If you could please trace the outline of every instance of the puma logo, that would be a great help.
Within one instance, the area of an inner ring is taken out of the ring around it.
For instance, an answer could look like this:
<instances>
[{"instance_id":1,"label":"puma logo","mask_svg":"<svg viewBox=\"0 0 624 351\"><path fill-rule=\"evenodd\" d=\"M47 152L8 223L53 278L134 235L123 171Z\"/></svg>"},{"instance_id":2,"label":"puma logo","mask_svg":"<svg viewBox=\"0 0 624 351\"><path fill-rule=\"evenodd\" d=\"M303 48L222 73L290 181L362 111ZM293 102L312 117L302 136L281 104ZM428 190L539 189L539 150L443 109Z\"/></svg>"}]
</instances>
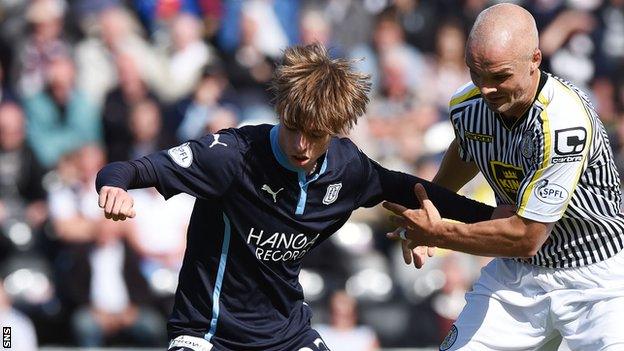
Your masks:
<instances>
[{"instance_id":1,"label":"puma logo","mask_svg":"<svg viewBox=\"0 0 624 351\"><path fill-rule=\"evenodd\" d=\"M227 144L220 142L219 143L219 139L220 135L218 134L214 134L214 140L210 146L208 147L211 148L216 145L222 145L226 147L227 147Z\"/></svg>"},{"instance_id":2,"label":"puma logo","mask_svg":"<svg viewBox=\"0 0 624 351\"><path fill-rule=\"evenodd\" d=\"M261 189L267 192L272 195L275 204L277 200L277 194L284 189L282 188L278 189L280 190L274 191L268 186L269 185L264 184Z\"/></svg>"}]
</instances>

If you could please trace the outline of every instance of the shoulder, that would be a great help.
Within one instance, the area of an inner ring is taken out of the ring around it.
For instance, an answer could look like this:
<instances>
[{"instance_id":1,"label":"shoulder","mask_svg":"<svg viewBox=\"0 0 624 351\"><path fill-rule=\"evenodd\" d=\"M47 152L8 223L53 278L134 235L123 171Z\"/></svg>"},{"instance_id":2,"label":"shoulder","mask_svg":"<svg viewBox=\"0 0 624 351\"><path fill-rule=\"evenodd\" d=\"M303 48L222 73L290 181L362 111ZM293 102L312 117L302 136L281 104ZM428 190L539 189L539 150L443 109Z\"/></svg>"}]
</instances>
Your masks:
<instances>
[{"instance_id":1,"label":"shoulder","mask_svg":"<svg viewBox=\"0 0 624 351\"><path fill-rule=\"evenodd\" d=\"M467 102L475 99L480 98L481 94L479 89L471 82L468 82L455 91L449 103L449 112Z\"/></svg>"},{"instance_id":2,"label":"shoulder","mask_svg":"<svg viewBox=\"0 0 624 351\"><path fill-rule=\"evenodd\" d=\"M202 144L210 148L214 147L221 146L225 149L231 150L235 149L242 153L243 153L250 149L254 143L267 141L269 137L269 133L272 126L270 125L259 125L255 126L246 126L239 128L233 128L223 129L213 134L209 134L199 139Z\"/></svg>"},{"instance_id":3,"label":"shoulder","mask_svg":"<svg viewBox=\"0 0 624 351\"><path fill-rule=\"evenodd\" d=\"M331 154L334 161L346 167L351 164L355 161L359 161L361 156L363 153L352 140L346 137L337 137L332 140L329 151Z\"/></svg>"},{"instance_id":4,"label":"shoulder","mask_svg":"<svg viewBox=\"0 0 624 351\"><path fill-rule=\"evenodd\" d=\"M569 128L588 125L593 113L593 107L586 95L582 91L572 84L560 78L550 75L548 81L538 96L538 103L542 108L542 120L547 121L552 129Z\"/></svg>"}]
</instances>

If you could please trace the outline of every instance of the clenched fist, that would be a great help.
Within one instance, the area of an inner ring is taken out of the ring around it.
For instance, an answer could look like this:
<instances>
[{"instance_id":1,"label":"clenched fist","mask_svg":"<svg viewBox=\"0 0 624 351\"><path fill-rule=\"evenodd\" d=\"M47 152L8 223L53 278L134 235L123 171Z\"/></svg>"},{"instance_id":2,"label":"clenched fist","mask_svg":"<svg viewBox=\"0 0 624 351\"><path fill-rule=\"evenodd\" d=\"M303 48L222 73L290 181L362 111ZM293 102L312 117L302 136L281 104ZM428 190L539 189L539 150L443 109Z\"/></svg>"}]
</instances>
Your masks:
<instances>
[{"instance_id":1,"label":"clenched fist","mask_svg":"<svg viewBox=\"0 0 624 351\"><path fill-rule=\"evenodd\" d=\"M132 197L123 189L116 187L105 186L100 189L98 203L99 207L104 209L105 217L108 219L112 219L115 221L120 220L124 220L127 218L135 218L136 213L133 207L134 201Z\"/></svg>"}]
</instances>

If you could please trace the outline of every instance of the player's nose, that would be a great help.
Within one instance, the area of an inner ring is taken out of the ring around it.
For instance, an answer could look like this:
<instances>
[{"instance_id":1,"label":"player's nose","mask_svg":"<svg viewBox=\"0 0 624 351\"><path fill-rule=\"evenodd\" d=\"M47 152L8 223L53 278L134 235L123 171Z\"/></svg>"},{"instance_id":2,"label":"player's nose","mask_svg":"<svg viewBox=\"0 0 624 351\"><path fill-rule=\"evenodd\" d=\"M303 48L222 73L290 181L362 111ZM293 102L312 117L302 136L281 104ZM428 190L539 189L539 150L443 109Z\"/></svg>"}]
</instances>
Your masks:
<instances>
[{"instance_id":1,"label":"player's nose","mask_svg":"<svg viewBox=\"0 0 624 351\"><path fill-rule=\"evenodd\" d=\"M306 149L308 145L308 141L304 134L299 132L299 133L296 134L295 139L295 146L298 151L302 151Z\"/></svg>"}]
</instances>

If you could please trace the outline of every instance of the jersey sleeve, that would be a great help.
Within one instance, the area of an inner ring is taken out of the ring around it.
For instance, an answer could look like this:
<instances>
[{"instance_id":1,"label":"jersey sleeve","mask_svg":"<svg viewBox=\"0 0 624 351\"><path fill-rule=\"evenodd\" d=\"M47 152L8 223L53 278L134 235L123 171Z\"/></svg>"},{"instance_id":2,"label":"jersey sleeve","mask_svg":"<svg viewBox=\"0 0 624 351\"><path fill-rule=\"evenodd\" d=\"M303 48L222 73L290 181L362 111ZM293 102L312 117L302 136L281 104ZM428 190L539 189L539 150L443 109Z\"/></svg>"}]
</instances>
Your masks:
<instances>
[{"instance_id":1,"label":"jersey sleeve","mask_svg":"<svg viewBox=\"0 0 624 351\"><path fill-rule=\"evenodd\" d=\"M465 162L472 162L473 159L468 150L464 133L462 128L461 123L459 118L453 118L453 116L451 113L451 120L455 134L456 139L458 142L458 147L459 157Z\"/></svg>"},{"instance_id":2,"label":"jersey sleeve","mask_svg":"<svg viewBox=\"0 0 624 351\"><path fill-rule=\"evenodd\" d=\"M533 162L534 166L521 183L517 199L518 207L517 214L522 217L533 220L548 223L555 222L562 217L571 199L582 174L586 170L593 132L588 110L577 104L575 108L548 108L543 111L540 116L542 122L539 128L535 130L533 144L536 151ZM572 101L570 105L575 106Z\"/></svg>"},{"instance_id":3,"label":"jersey sleeve","mask_svg":"<svg viewBox=\"0 0 624 351\"><path fill-rule=\"evenodd\" d=\"M184 193L201 198L212 198L221 196L227 191L242 168L242 156L237 136L232 133L223 131L217 134L209 134L198 140L192 140L178 146L149 155L143 159L150 163L156 175L157 181L156 188L165 198L169 198L179 193Z\"/></svg>"},{"instance_id":4,"label":"jersey sleeve","mask_svg":"<svg viewBox=\"0 0 624 351\"><path fill-rule=\"evenodd\" d=\"M468 82L455 91L449 103L449 117L455 133L456 139L458 140L459 150L459 155L462 160L466 162L472 162L473 160L467 149L465 134L465 129L461 122L461 118L459 118L464 111L466 103L470 100L480 96L480 91L472 82Z\"/></svg>"},{"instance_id":5,"label":"jersey sleeve","mask_svg":"<svg viewBox=\"0 0 624 351\"><path fill-rule=\"evenodd\" d=\"M469 223L473 223L490 219L493 211L492 207L459 195L445 188L418 177L403 173L386 169L359 151L359 158L361 162L361 167L359 174L363 175L360 196L356 204L357 206L372 207L384 200L397 203L412 209L419 208L420 204L414 193L414 186L418 183L422 184L426 191L428 196L443 217Z\"/></svg>"}]
</instances>

